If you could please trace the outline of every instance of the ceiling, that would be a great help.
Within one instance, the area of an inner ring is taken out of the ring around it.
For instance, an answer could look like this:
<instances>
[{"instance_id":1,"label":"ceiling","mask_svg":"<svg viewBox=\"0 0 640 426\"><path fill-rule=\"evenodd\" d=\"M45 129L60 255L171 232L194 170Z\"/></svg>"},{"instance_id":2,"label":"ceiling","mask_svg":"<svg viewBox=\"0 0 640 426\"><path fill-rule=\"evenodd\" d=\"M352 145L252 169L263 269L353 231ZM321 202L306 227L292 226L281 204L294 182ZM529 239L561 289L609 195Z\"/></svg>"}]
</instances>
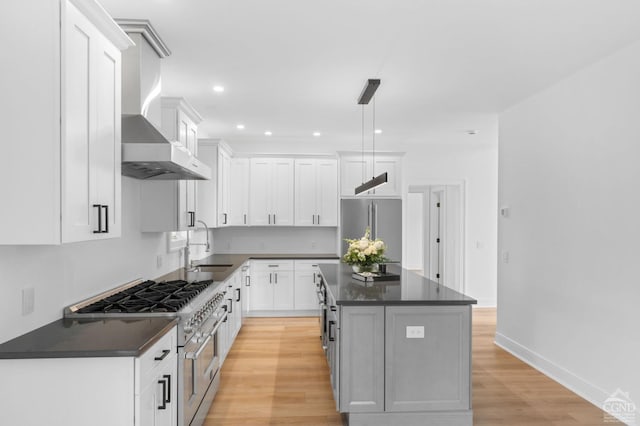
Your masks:
<instances>
[{"instance_id":1,"label":"ceiling","mask_svg":"<svg viewBox=\"0 0 640 426\"><path fill-rule=\"evenodd\" d=\"M184 96L205 118L198 128L202 137L221 137L229 141L248 141L350 144L358 149L361 135L361 108L356 101L368 77L383 80L376 95L376 126L383 130L377 140L411 143L426 143L432 133L465 134L466 130L477 129L506 108L591 63L640 38L640 2L634 0L224 0L98 0L114 18L148 18L173 53L162 61L163 96ZM365 107L366 130L371 135L372 104ZM221 95L212 90L214 84L226 87ZM236 129L237 124L245 124L245 130ZM314 131L322 132L320 137L311 136ZM273 132L273 136L264 136L266 130Z\"/></svg>"}]
</instances>

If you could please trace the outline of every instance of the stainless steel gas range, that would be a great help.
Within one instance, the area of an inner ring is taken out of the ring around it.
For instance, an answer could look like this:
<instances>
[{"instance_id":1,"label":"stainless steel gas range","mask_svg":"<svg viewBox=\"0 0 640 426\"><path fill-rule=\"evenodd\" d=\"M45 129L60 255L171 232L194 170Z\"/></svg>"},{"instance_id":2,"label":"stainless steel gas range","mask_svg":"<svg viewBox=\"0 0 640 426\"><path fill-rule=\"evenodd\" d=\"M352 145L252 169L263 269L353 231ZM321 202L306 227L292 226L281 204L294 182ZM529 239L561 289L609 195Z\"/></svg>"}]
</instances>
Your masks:
<instances>
[{"instance_id":1,"label":"stainless steel gas range","mask_svg":"<svg viewBox=\"0 0 640 426\"><path fill-rule=\"evenodd\" d=\"M219 285L211 280L191 282L180 280L160 282L139 279L82 301L66 308L64 312L64 317L92 318L151 317L157 316L178 317L178 426L198 426L202 425L219 386L220 370L221 329L226 325L228 308L226 303L229 299L226 295L227 287Z\"/></svg>"}]
</instances>

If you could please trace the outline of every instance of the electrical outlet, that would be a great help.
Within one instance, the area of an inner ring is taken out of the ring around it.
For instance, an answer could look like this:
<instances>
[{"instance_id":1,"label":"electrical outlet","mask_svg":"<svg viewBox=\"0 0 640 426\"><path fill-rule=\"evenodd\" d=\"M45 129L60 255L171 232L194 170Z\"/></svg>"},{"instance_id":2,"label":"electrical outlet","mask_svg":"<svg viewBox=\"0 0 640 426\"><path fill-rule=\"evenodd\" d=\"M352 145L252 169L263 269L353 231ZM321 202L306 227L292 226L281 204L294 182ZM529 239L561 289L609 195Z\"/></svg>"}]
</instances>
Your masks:
<instances>
[{"instance_id":1,"label":"electrical outlet","mask_svg":"<svg viewBox=\"0 0 640 426\"><path fill-rule=\"evenodd\" d=\"M163 256L161 255L157 255L157 260L156 258L157 263L157 267L158 269L162 267L163 265Z\"/></svg>"},{"instance_id":2,"label":"electrical outlet","mask_svg":"<svg viewBox=\"0 0 640 426\"><path fill-rule=\"evenodd\" d=\"M424 326L406 326L406 338L410 339L413 338L424 338L425 334L424 333Z\"/></svg>"},{"instance_id":3,"label":"electrical outlet","mask_svg":"<svg viewBox=\"0 0 640 426\"><path fill-rule=\"evenodd\" d=\"M22 315L26 315L30 314L34 311L35 303L35 289L32 287L22 289Z\"/></svg>"},{"instance_id":4,"label":"electrical outlet","mask_svg":"<svg viewBox=\"0 0 640 426\"><path fill-rule=\"evenodd\" d=\"M504 249L501 253L502 262L505 263L509 263L509 251L505 250Z\"/></svg>"}]
</instances>

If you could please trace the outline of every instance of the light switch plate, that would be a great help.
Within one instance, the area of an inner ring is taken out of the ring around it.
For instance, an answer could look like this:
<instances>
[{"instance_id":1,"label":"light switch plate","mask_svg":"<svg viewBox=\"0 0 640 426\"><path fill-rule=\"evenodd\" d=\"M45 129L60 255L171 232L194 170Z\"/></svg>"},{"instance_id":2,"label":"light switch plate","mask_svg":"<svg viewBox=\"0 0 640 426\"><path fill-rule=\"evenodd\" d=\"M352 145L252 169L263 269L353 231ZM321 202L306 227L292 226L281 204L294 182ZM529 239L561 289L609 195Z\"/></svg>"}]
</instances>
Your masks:
<instances>
[{"instance_id":1,"label":"light switch plate","mask_svg":"<svg viewBox=\"0 0 640 426\"><path fill-rule=\"evenodd\" d=\"M22 315L26 315L30 314L34 311L35 299L35 289L32 287L22 289Z\"/></svg>"},{"instance_id":2,"label":"light switch plate","mask_svg":"<svg viewBox=\"0 0 640 426\"><path fill-rule=\"evenodd\" d=\"M424 333L424 326L406 326L406 338L410 339L413 338L424 338L425 334Z\"/></svg>"}]
</instances>

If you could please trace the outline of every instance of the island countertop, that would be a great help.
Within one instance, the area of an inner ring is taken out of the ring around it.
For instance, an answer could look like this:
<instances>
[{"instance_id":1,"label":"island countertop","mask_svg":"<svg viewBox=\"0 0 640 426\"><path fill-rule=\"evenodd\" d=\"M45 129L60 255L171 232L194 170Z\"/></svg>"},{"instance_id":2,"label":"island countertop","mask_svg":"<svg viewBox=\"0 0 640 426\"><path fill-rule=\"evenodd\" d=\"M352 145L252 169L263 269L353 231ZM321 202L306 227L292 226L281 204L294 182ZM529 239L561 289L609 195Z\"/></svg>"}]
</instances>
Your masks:
<instances>
[{"instance_id":1,"label":"island countertop","mask_svg":"<svg viewBox=\"0 0 640 426\"><path fill-rule=\"evenodd\" d=\"M353 271L350 265L342 264L320 264L320 270L328 289L338 305L467 305L476 304L477 300L431 280L396 265L387 265L387 272L401 275L398 281L386 281L371 283L365 283L352 278Z\"/></svg>"}]
</instances>

